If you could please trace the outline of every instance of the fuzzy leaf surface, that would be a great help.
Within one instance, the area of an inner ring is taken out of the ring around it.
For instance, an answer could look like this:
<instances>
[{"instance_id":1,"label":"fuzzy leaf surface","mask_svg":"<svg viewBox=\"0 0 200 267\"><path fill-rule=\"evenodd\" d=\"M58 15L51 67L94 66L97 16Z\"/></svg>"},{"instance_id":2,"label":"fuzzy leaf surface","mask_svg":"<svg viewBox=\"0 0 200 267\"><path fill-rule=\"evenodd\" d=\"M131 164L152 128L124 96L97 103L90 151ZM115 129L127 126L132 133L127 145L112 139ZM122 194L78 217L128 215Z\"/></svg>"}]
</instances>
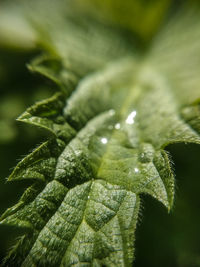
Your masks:
<instances>
[{"instance_id":1,"label":"fuzzy leaf surface","mask_svg":"<svg viewBox=\"0 0 200 267\"><path fill-rule=\"evenodd\" d=\"M20 121L40 127L50 134L50 138L19 163L10 176L8 181L27 179L33 182L15 206L7 210L1 217L1 223L22 228L25 234L11 251L5 261L5 265L30 266L131 266L134 258L134 234L137 221L141 194L146 193L157 199L169 209L173 206L174 190L174 177L165 147L169 144L180 142L200 144L199 130L199 101L200 93L199 86L200 56L198 11L191 9L175 16L157 36L145 56L141 57L138 53L134 53L121 34L110 28L106 29L98 22L91 23L90 18L62 17L52 16L51 22L47 23L44 18L35 25L36 38L46 53L29 64L29 69L49 79L58 92L49 99L37 103L19 117ZM47 35L47 41L41 39L41 33ZM183 43L184 39L191 40L191 45Z\"/></svg>"}]
</instances>

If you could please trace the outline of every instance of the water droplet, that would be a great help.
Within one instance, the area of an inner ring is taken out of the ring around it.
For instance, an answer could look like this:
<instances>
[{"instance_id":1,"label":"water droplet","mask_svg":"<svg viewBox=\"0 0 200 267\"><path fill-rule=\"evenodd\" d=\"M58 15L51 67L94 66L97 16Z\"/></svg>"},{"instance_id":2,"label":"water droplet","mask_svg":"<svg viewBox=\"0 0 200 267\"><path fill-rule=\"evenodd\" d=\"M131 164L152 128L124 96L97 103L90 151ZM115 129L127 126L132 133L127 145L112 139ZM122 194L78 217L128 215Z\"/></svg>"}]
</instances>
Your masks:
<instances>
[{"instance_id":1,"label":"water droplet","mask_svg":"<svg viewBox=\"0 0 200 267\"><path fill-rule=\"evenodd\" d=\"M138 168L134 168L134 172L137 173L139 173L139 169Z\"/></svg>"},{"instance_id":2,"label":"water droplet","mask_svg":"<svg viewBox=\"0 0 200 267\"><path fill-rule=\"evenodd\" d=\"M142 152L140 156L142 160L143 159L145 158L145 154L143 153Z\"/></svg>"},{"instance_id":3,"label":"water droplet","mask_svg":"<svg viewBox=\"0 0 200 267\"><path fill-rule=\"evenodd\" d=\"M119 130L121 128L121 124L119 123L118 122L115 126L115 129Z\"/></svg>"},{"instance_id":4,"label":"water droplet","mask_svg":"<svg viewBox=\"0 0 200 267\"><path fill-rule=\"evenodd\" d=\"M152 161L154 156L154 147L153 149L152 145L145 143L147 144L143 144L141 148L141 153L139 153L139 157L138 158L141 163L147 163Z\"/></svg>"},{"instance_id":5,"label":"water droplet","mask_svg":"<svg viewBox=\"0 0 200 267\"><path fill-rule=\"evenodd\" d=\"M108 140L108 139L104 137L104 138L101 139L101 143L103 144L107 144Z\"/></svg>"},{"instance_id":6,"label":"water droplet","mask_svg":"<svg viewBox=\"0 0 200 267\"><path fill-rule=\"evenodd\" d=\"M132 125L130 124L134 124L134 119L137 113L135 110L131 112L128 116L126 120L126 123Z\"/></svg>"}]
</instances>

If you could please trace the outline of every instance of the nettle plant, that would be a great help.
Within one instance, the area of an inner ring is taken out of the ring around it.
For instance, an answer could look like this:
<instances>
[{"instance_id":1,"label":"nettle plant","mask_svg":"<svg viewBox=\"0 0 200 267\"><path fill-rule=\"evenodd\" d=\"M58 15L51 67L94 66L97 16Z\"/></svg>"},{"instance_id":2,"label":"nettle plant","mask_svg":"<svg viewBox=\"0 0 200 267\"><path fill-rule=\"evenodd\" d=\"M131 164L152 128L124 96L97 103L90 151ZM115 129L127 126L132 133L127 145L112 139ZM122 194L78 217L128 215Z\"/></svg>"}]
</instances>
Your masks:
<instances>
[{"instance_id":1,"label":"nettle plant","mask_svg":"<svg viewBox=\"0 0 200 267\"><path fill-rule=\"evenodd\" d=\"M192 2L179 4L175 13L168 1L124 1L118 0L96 1L42 1L5 5L1 17L1 39L9 41L7 31L16 37L12 44L23 49L40 49L41 54L28 65L29 69L47 78L51 87L56 88L56 93L50 98L37 103L25 111L17 120L42 128L49 133L49 138L20 162L11 174L7 181L24 180L32 181L32 185L26 190L17 204L6 211L1 218L1 224L18 227L24 230L24 234L10 251L4 262L5 266L132 266L134 258L134 238L142 194L148 194L160 201L169 211L172 207L174 196L174 178L168 154L165 149L167 145L179 142L200 144L200 138L200 41L200 13L197 5ZM5 24L9 19L10 25Z\"/></svg>"}]
</instances>

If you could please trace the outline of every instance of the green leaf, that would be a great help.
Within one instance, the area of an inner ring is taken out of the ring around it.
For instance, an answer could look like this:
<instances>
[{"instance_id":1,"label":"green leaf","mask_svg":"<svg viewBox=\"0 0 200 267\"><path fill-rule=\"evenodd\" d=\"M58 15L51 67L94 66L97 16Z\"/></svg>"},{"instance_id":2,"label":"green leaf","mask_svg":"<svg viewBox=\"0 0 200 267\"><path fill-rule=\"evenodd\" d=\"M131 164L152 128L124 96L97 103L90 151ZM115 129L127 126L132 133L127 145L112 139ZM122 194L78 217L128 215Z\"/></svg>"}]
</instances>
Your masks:
<instances>
[{"instance_id":1,"label":"green leaf","mask_svg":"<svg viewBox=\"0 0 200 267\"><path fill-rule=\"evenodd\" d=\"M78 17L76 11L73 19L67 12L67 19L61 11L47 23L44 17L38 19L37 25L32 21L37 33L38 42L46 53L33 61L29 66L31 70L48 78L59 91L49 99L37 103L19 117L20 121L40 127L50 134L49 139L21 161L14 170L8 180L28 179L34 183L27 189L17 205L7 210L1 217L1 224L21 227L24 231L24 235L10 252L5 261L5 266L73 266L131 266L134 258L134 234L140 206L140 198L143 193L148 194L160 201L170 210L173 204L174 194L174 178L169 158L165 148L169 144L180 142L200 144L199 127L199 82L200 59L198 38L199 14L197 9L183 10L171 20L155 38L147 53L143 57L133 51L119 32L109 27L104 26L88 17ZM42 39L42 32L47 39ZM189 40L186 45L182 40Z\"/></svg>"}]
</instances>

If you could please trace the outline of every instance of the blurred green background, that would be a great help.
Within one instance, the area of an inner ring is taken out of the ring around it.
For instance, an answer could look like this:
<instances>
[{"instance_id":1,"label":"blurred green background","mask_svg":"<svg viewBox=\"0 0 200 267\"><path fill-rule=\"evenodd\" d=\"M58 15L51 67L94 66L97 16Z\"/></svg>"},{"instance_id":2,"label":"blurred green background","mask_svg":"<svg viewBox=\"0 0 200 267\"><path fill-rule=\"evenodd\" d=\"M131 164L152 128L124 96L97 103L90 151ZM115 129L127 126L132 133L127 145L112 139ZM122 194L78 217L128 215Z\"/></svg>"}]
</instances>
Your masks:
<instances>
[{"instance_id":1,"label":"blurred green background","mask_svg":"<svg viewBox=\"0 0 200 267\"><path fill-rule=\"evenodd\" d=\"M39 131L33 127L28 127L22 123L17 122L16 119L26 108L37 101L41 100L50 96L52 92L47 82L46 86L40 78L30 74L25 64L30 61L30 59L34 57L34 53L29 53L22 51L15 51L0 48L0 53L0 215L9 207L15 204L27 186L27 184L23 182L13 183L6 183L6 179L9 175L16 164L21 159L40 143L45 140L45 134L39 130ZM5 255L9 247L13 244L13 240L20 234L16 229L8 228L4 226L0 226L0 263Z\"/></svg>"},{"instance_id":2,"label":"blurred green background","mask_svg":"<svg viewBox=\"0 0 200 267\"><path fill-rule=\"evenodd\" d=\"M192 145L177 144L167 148L171 154L176 175L176 195L174 207L169 215L166 209L153 199L147 196L142 196L142 208L140 212L140 217L136 233L136 249L135 253L136 259L134 267L196 267L200 266L200 168L200 146ZM46 138L45 133L34 128L15 121L16 118L28 107L36 101L46 98L52 94L51 85L47 82L37 76L33 75L27 70L26 65L34 56L38 51L32 52L16 50L1 47L0 50L0 215L7 208L15 204L28 184L23 182L13 183L6 183L6 179L18 161ZM15 229L0 226L0 263L6 254L6 252L20 233Z\"/></svg>"}]
</instances>

